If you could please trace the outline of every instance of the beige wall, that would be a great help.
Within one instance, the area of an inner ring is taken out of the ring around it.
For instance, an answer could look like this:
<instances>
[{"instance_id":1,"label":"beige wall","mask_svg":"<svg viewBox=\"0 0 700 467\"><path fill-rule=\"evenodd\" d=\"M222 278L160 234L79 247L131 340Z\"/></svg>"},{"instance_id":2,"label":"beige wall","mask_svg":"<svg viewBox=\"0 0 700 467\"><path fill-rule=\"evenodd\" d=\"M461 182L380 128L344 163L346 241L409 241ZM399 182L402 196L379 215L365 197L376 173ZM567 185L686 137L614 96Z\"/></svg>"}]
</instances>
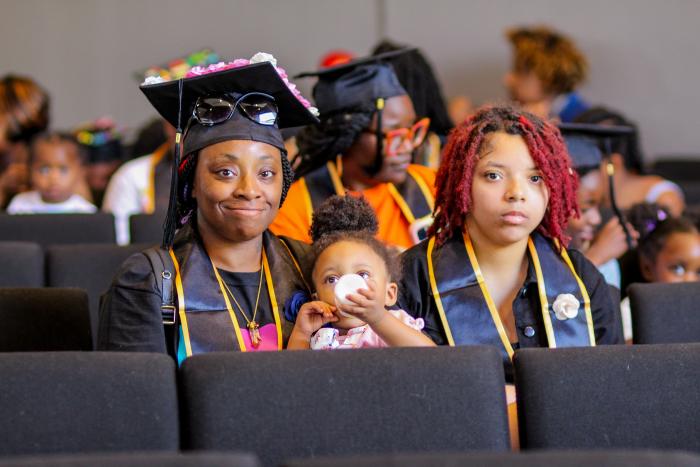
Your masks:
<instances>
[{"instance_id":1,"label":"beige wall","mask_svg":"<svg viewBox=\"0 0 700 467\"><path fill-rule=\"evenodd\" d=\"M208 45L225 57L249 56L260 50L274 53L291 74L315 67L319 56L330 48L343 47L364 54L384 32L394 39L422 47L442 77L446 95L469 94L478 103L505 97L500 80L509 63L509 51L502 34L507 25L549 23L573 36L591 60L591 76L582 93L590 99L622 109L641 124L644 146L648 155L677 152L700 153L700 93L697 89L700 72L700 1L690 0L529 0L525 1L491 0L197 0L0 0L0 72L30 73L52 93L54 124L59 129L108 113L122 123L133 128L154 114L140 93L133 72ZM376 13L384 11L383 21Z\"/></svg>"}]
</instances>

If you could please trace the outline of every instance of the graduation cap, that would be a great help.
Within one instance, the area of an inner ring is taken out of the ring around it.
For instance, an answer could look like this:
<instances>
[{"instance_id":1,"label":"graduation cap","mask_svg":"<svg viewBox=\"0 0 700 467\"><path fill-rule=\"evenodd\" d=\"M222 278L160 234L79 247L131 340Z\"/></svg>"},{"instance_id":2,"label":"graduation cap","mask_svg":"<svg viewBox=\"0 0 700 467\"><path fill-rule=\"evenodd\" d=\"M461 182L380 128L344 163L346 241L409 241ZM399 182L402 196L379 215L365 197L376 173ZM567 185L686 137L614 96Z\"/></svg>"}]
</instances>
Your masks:
<instances>
[{"instance_id":1,"label":"graduation cap","mask_svg":"<svg viewBox=\"0 0 700 467\"><path fill-rule=\"evenodd\" d=\"M383 160L383 139L381 135L381 117L385 99L408 94L400 83L391 65L387 60L416 49L405 48L373 56L365 57L335 66L312 72L299 73L296 78L309 77L317 77L318 81L313 89L314 100L322 115L330 115L362 106L373 105L377 111L377 156L372 167L364 168L370 175L375 174L380 170Z\"/></svg>"},{"instance_id":2,"label":"graduation cap","mask_svg":"<svg viewBox=\"0 0 700 467\"><path fill-rule=\"evenodd\" d=\"M587 164L593 164L597 167L604 160L608 177L610 200L611 206L625 233L628 247L633 249L633 242L624 215L617 205L615 198L614 175L614 167L609 158L612 153L612 140L620 138L626 138L635 133L635 128L628 126L619 126L579 123L560 123L559 128L565 140L574 167L580 175L586 168L594 167ZM598 163L594 164L597 157Z\"/></svg>"},{"instance_id":3,"label":"graduation cap","mask_svg":"<svg viewBox=\"0 0 700 467\"><path fill-rule=\"evenodd\" d=\"M270 54L257 54L250 60L241 59L228 63L218 63L205 68L195 67L188 73L187 77L171 81L165 81L157 77L149 78L139 87L160 115L177 129L171 187L170 203L164 229L163 248L171 246L175 230L177 211L178 171L183 145L185 156L190 155L208 146L230 140L249 140L263 142L279 148L285 158L285 150L280 128L306 125L319 122L314 113L315 109L301 95L294 85L287 81L285 72L275 66L276 60ZM212 122L201 122L201 116L195 117L194 112L200 98L213 98L230 103L231 111L226 118ZM262 118L257 119L250 113L260 109L259 102L271 102L265 95L273 99L273 107L268 106L265 114L257 114ZM246 95L251 96L248 109L243 104Z\"/></svg>"},{"instance_id":4,"label":"graduation cap","mask_svg":"<svg viewBox=\"0 0 700 467\"><path fill-rule=\"evenodd\" d=\"M585 133L580 131L578 124L572 124L560 123L559 129L564 139L573 167L578 173L581 176L590 171L599 168L603 158L602 153L595 139Z\"/></svg>"}]
</instances>

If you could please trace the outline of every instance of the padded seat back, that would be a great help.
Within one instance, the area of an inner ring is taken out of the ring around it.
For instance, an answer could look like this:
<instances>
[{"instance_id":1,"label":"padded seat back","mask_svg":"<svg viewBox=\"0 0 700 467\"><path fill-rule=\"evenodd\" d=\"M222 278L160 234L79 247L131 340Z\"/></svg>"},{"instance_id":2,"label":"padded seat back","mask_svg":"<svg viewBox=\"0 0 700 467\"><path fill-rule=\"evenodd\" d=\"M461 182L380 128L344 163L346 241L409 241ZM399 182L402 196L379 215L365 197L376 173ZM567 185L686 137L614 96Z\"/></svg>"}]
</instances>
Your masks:
<instances>
[{"instance_id":1,"label":"padded seat back","mask_svg":"<svg viewBox=\"0 0 700 467\"><path fill-rule=\"evenodd\" d=\"M45 351L93 350L87 293L80 289L48 288L0 288L0 352Z\"/></svg>"},{"instance_id":2,"label":"padded seat back","mask_svg":"<svg viewBox=\"0 0 700 467\"><path fill-rule=\"evenodd\" d=\"M637 346L605 346L586 348L546 349L525 349L516 351L514 362L518 406L521 447L527 449L668 449L700 451L700 424L697 419L700 412L700 344L668 344Z\"/></svg>"},{"instance_id":3,"label":"padded seat back","mask_svg":"<svg viewBox=\"0 0 700 467\"><path fill-rule=\"evenodd\" d=\"M176 451L179 446L178 411L174 362L169 356L158 354L81 352L0 353L0 437L0 456L57 453L85 453L115 451Z\"/></svg>"},{"instance_id":4,"label":"padded seat back","mask_svg":"<svg viewBox=\"0 0 700 467\"><path fill-rule=\"evenodd\" d=\"M183 446L188 449L251 450L259 456L263 465L274 466L286 458L325 455L348 455L361 453L422 452L475 449L496 450L510 449L505 401L503 366L498 350L491 347L411 348L367 349L347 351L304 351L245 353L217 353L198 355L185 361L181 369L181 396L186 423L183 433Z\"/></svg>"}]
</instances>

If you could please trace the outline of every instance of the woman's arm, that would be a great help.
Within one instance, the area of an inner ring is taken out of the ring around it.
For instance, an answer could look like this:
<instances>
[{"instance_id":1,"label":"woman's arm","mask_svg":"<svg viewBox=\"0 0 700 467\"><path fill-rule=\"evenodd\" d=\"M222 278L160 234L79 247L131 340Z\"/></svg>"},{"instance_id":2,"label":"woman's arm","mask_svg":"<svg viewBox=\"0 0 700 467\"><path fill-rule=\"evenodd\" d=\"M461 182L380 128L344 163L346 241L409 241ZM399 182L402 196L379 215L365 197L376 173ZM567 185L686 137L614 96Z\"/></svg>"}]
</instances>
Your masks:
<instances>
[{"instance_id":1,"label":"woman's arm","mask_svg":"<svg viewBox=\"0 0 700 467\"><path fill-rule=\"evenodd\" d=\"M128 258L122 265L115 277L109 290L103 296L101 302L97 349L102 350L167 353L167 350L161 312L162 296L151 264L144 253L137 253Z\"/></svg>"}]
</instances>

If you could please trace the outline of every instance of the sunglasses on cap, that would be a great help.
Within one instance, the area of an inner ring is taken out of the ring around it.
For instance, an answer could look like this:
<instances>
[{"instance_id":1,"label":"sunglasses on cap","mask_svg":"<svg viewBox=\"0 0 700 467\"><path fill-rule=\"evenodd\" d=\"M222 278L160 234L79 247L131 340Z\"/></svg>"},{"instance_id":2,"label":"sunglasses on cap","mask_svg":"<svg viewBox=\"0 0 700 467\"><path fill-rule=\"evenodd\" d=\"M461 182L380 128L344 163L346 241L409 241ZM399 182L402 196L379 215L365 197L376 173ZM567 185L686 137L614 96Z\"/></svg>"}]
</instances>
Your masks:
<instances>
[{"instance_id":1,"label":"sunglasses on cap","mask_svg":"<svg viewBox=\"0 0 700 467\"><path fill-rule=\"evenodd\" d=\"M386 155L391 157L399 154L400 149L404 147L409 143L411 151L419 146L425 139L429 129L430 119L426 117L418 121L411 128L400 128L388 131L384 133L385 140L384 145Z\"/></svg>"},{"instance_id":2,"label":"sunglasses on cap","mask_svg":"<svg viewBox=\"0 0 700 467\"><path fill-rule=\"evenodd\" d=\"M226 121L231 118L237 108L239 113L256 123L267 126L271 126L276 124L278 116L278 108L273 97L267 94L256 92L251 92L238 97L237 99L229 95L210 97L201 97L197 99L193 112L193 118L200 124L206 126L212 126Z\"/></svg>"}]
</instances>

